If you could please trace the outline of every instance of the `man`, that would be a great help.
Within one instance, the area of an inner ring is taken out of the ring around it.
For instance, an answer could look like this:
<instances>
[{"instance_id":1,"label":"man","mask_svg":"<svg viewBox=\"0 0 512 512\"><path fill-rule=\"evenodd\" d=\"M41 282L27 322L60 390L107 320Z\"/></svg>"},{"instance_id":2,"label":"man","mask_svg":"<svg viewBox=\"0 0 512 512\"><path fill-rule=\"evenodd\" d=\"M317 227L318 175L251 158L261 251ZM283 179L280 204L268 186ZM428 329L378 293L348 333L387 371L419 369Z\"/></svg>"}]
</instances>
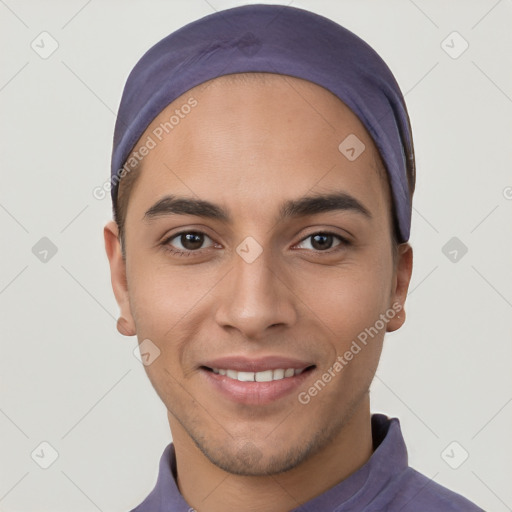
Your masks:
<instances>
[{"instance_id":1,"label":"man","mask_svg":"<svg viewBox=\"0 0 512 512\"><path fill-rule=\"evenodd\" d=\"M116 125L112 163L112 195L115 219L104 230L114 292L121 311L118 328L123 335L137 335L150 381L166 407L173 440L161 457L159 479L151 494L135 511L362 511L476 511L480 508L408 467L407 454L398 419L370 413L369 388L378 364L385 332L397 331L405 321L404 306L412 270L412 249L408 242L415 177L412 137L404 100L389 68L365 42L330 20L301 9L274 5L252 5L221 11L187 25L159 42L142 57L127 80Z\"/></svg>"}]
</instances>

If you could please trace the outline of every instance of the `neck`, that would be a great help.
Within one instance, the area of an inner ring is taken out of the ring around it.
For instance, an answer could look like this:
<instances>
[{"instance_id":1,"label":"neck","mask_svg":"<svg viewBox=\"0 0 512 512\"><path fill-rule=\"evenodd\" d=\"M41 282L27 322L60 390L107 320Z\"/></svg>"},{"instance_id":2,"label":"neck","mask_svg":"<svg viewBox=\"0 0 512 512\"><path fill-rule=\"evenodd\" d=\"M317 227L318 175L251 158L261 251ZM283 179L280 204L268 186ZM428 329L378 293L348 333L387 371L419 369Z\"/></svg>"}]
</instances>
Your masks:
<instances>
[{"instance_id":1,"label":"neck","mask_svg":"<svg viewBox=\"0 0 512 512\"><path fill-rule=\"evenodd\" d=\"M297 467L285 472L268 476L242 476L226 472L212 463L198 448L179 422L169 414L177 465L177 481L180 492L189 505L198 511L225 512L247 510L250 502L250 510L256 512L281 512L293 509L321 494L345 479L364 465L373 453L373 445L368 395L342 428L328 444Z\"/></svg>"}]
</instances>

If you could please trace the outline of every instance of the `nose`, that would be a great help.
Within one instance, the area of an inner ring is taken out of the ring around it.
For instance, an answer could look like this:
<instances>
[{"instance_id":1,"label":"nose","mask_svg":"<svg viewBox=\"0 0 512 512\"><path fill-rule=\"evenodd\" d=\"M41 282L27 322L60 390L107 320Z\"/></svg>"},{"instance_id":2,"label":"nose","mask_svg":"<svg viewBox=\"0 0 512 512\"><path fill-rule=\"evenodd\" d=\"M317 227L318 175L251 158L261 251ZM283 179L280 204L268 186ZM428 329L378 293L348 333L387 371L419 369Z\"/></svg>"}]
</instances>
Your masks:
<instances>
[{"instance_id":1,"label":"nose","mask_svg":"<svg viewBox=\"0 0 512 512\"><path fill-rule=\"evenodd\" d=\"M268 332L271 327L275 329L293 326L297 319L296 301L293 293L289 275L272 260L268 250L264 250L254 261L249 262L235 254L232 269L222 281L218 290L218 305L215 315L217 324L225 329L236 329L247 339L256 340L268 336Z\"/></svg>"}]
</instances>

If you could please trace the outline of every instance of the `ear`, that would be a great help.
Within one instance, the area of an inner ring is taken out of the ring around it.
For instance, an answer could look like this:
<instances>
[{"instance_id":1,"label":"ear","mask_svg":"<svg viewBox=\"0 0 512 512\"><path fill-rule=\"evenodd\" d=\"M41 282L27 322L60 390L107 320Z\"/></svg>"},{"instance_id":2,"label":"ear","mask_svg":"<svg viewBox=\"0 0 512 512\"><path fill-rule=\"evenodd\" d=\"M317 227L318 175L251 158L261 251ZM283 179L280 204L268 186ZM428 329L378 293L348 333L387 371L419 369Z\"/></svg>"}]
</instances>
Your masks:
<instances>
[{"instance_id":1,"label":"ear","mask_svg":"<svg viewBox=\"0 0 512 512\"><path fill-rule=\"evenodd\" d=\"M392 332L398 329L404 324L406 316L405 309L405 303L412 273L413 263L413 250L409 243L405 242L398 246L398 251L396 267L393 280L393 285L391 297L390 307L398 313L388 322L386 332Z\"/></svg>"},{"instance_id":2,"label":"ear","mask_svg":"<svg viewBox=\"0 0 512 512\"><path fill-rule=\"evenodd\" d=\"M120 309L120 317L117 323L117 328L120 333L126 336L132 336L136 334L135 323L133 319L130 307L126 275L126 265L122 255L121 244L119 238L118 224L114 221L109 221L104 228L104 235L105 247L110 267L111 277L111 281L115 297Z\"/></svg>"}]
</instances>

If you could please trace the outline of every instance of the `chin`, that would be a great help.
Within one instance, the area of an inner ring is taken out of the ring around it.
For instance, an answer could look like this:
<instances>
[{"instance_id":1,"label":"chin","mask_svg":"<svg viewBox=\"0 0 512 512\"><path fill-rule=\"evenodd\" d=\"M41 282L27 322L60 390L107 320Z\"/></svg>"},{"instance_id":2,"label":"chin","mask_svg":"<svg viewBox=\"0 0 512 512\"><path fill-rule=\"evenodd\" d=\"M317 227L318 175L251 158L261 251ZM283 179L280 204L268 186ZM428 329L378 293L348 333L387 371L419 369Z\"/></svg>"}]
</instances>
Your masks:
<instances>
[{"instance_id":1,"label":"chin","mask_svg":"<svg viewBox=\"0 0 512 512\"><path fill-rule=\"evenodd\" d=\"M228 473L243 476L267 476L279 474L293 469L298 466L319 450L323 444L317 433L308 443L304 443L304 436L299 436L296 442L290 445L290 437L287 438L288 445L283 441L265 439L261 442L245 441L239 441L230 438L226 440L226 444L215 443L213 447L207 446L200 442L195 443L201 451L210 462Z\"/></svg>"}]
</instances>

